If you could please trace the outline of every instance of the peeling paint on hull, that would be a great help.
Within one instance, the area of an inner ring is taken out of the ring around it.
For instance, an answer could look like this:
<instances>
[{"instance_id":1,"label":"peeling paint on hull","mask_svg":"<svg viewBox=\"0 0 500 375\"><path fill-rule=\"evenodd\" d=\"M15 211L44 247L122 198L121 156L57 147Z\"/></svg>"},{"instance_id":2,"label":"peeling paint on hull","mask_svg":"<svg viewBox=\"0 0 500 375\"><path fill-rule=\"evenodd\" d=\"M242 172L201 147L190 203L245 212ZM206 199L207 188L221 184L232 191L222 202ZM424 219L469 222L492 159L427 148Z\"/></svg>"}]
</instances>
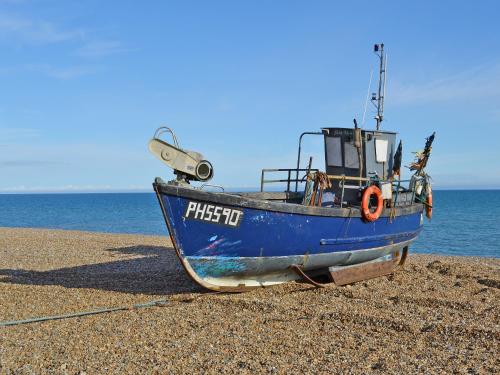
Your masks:
<instances>
[{"instance_id":1,"label":"peeling paint on hull","mask_svg":"<svg viewBox=\"0 0 500 375\"><path fill-rule=\"evenodd\" d=\"M368 262L383 258L398 253L402 253L404 247L408 246L413 241L406 241L395 245L391 245L380 248L347 252L327 253L309 256L259 257L185 257L185 260L198 277L207 283L227 287L237 287L243 284L247 287L259 286L263 287L298 279L298 275L289 268L292 264L301 265L307 271L311 270L326 269L332 266L346 266Z\"/></svg>"}]
</instances>

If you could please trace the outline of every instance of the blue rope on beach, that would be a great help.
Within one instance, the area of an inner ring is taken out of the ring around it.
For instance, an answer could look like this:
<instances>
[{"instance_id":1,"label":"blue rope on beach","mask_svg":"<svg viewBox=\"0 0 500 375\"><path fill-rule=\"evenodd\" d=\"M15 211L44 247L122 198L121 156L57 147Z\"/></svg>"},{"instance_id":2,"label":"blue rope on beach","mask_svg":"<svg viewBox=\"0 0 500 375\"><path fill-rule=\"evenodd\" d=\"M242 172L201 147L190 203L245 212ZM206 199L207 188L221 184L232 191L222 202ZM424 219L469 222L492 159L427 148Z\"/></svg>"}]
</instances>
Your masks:
<instances>
[{"instance_id":1,"label":"blue rope on beach","mask_svg":"<svg viewBox=\"0 0 500 375\"><path fill-rule=\"evenodd\" d=\"M99 309L91 311L71 313L67 314L50 316L42 317L37 317L20 320L4 321L0 322L0 326L11 326L52 320L56 320L79 317L111 312L129 310L149 307L158 306L168 303L167 299L162 299L160 300L155 300L145 303L135 304L131 306L126 306L111 308L107 308Z\"/></svg>"}]
</instances>

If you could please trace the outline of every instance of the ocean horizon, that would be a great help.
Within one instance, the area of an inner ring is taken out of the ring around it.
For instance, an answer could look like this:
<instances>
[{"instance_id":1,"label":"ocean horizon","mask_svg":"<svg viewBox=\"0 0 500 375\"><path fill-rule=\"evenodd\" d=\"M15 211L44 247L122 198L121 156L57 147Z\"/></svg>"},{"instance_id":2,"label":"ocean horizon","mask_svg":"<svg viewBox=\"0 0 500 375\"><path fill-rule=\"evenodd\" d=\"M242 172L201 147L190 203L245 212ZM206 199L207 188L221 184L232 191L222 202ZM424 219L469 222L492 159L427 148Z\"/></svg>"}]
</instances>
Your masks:
<instances>
[{"instance_id":1,"label":"ocean horizon","mask_svg":"<svg viewBox=\"0 0 500 375\"><path fill-rule=\"evenodd\" d=\"M139 188L137 189L118 188L114 189L89 189L59 190L55 189L51 190L49 189L45 190L41 189L39 190L35 189L17 190L6 190L0 191L0 195L38 195L61 194L135 194L148 193L152 192L152 188ZM500 187L476 187L472 188L462 187L453 188L447 187L437 187L433 184L432 191L500 191ZM225 188L225 191L232 192L244 192L259 191L261 187L255 186L257 187L229 187ZM282 191L285 189L274 186L268 187L266 185L266 191ZM218 189L214 189L215 191L219 191Z\"/></svg>"},{"instance_id":2,"label":"ocean horizon","mask_svg":"<svg viewBox=\"0 0 500 375\"><path fill-rule=\"evenodd\" d=\"M0 227L76 230L98 232L168 236L168 233L155 194L151 192L59 192L55 193L0 193ZM434 207L432 221L425 219L424 228L418 239L410 247L410 252L419 253L467 256L500 257L500 225L497 219L500 215L500 190L496 189L452 190L436 189L434 193ZM256 189L244 188L233 188L226 191L251 191Z\"/></svg>"}]
</instances>

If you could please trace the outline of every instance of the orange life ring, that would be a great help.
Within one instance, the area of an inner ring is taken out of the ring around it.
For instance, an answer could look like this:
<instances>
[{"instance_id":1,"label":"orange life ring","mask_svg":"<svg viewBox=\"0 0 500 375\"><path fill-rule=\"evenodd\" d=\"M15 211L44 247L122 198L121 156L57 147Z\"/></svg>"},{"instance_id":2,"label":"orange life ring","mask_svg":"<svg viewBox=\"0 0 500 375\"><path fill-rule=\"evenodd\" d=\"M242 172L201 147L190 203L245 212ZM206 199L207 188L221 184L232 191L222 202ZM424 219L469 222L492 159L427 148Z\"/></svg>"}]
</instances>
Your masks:
<instances>
[{"instance_id":1,"label":"orange life ring","mask_svg":"<svg viewBox=\"0 0 500 375\"><path fill-rule=\"evenodd\" d=\"M364 190L362 197L362 206L361 204L363 218L367 221L372 222L378 219L382 213L383 207L383 200L381 191L376 185L371 185ZM375 195L377 199L377 207L375 211L371 212L369 208L370 198L371 200L372 195Z\"/></svg>"},{"instance_id":2,"label":"orange life ring","mask_svg":"<svg viewBox=\"0 0 500 375\"><path fill-rule=\"evenodd\" d=\"M432 212L433 206L432 208L433 201L432 196L432 192L430 191L427 196L426 201L426 217L429 219L433 218L432 217Z\"/></svg>"}]
</instances>

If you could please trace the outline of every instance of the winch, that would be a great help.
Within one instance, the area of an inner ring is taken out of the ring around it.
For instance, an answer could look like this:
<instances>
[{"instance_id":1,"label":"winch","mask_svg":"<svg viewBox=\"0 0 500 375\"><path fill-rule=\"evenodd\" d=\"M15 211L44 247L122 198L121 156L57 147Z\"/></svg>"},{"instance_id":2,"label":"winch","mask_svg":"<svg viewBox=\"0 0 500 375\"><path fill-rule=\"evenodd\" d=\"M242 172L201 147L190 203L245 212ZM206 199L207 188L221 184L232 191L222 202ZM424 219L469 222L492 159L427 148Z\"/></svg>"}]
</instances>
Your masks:
<instances>
[{"instance_id":1,"label":"winch","mask_svg":"<svg viewBox=\"0 0 500 375\"><path fill-rule=\"evenodd\" d=\"M165 127L160 127L155 132L153 137L150 141L148 146L151 153L155 155L159 159L168 166L173 169L177 177L177 183L188 184L190 180L204 182L210 180L213 176L213 168L211 163L204 159L203 155L197 152L183 149L180 147L176 136L172 129ZM172 134L173 145L161 139L160 136L166 133Z\"/></svg>"}]
</instances>

